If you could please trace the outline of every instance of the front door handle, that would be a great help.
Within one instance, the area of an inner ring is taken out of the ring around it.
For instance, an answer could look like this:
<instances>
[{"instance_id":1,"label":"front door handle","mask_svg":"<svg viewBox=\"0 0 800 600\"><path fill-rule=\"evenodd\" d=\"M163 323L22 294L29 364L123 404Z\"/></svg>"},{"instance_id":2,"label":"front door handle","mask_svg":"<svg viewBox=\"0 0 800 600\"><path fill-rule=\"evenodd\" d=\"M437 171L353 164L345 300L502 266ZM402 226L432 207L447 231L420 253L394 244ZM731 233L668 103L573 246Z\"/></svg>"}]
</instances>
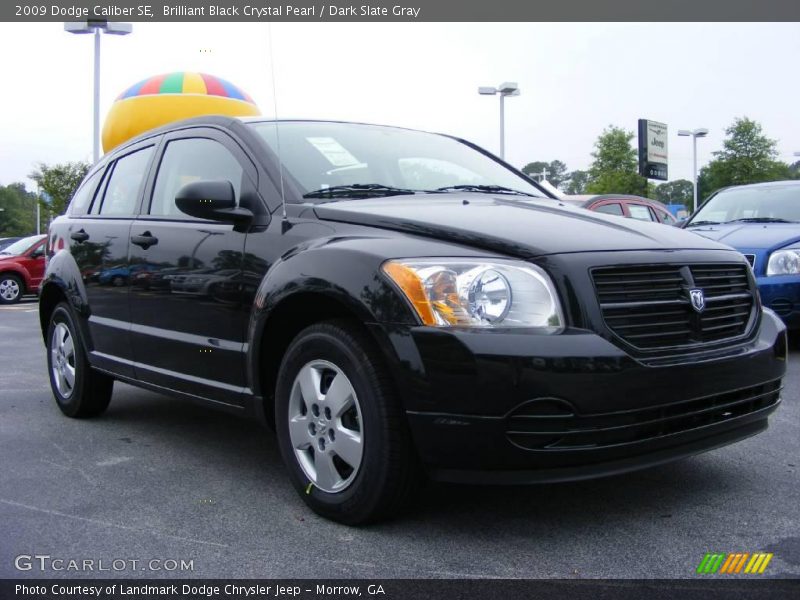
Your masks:
<instances>
[{"instance_id":1,"label":"front door handle","mask_svg":"<svg viewBox=\"0 0 800 600\"><path fill-rule=\"evenodd\" d=\"M151 246L158 244L158 238L154 237L149 231L147 231L140 235L135 235L131 237L131 242L135 245L142 247L143 249L147 249Z\"/></svg>"},{"instance_id":2,"label":"front door handle","mask_svg":"<svg viewBox=\"0 0 800 600\"><path fill-rule=\"evenodd\" d=\"M76 232L72 232L70 236L72 240L77 241L75 242L81 243L89 239L90 236L82 229Z\"/></svg>"}]
</instances>

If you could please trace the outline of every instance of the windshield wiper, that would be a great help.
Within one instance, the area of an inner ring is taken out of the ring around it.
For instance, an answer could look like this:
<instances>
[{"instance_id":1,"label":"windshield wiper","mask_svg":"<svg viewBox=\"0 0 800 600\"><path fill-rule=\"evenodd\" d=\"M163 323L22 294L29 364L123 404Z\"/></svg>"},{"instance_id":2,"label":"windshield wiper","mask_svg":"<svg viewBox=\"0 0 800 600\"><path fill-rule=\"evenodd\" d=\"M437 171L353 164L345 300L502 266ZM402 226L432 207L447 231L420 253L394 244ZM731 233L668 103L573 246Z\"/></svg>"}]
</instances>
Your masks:
<instances>
[{"instance_id":1,"label":"windshield wiper","mask_svg":"<svg viewBox=\"0 0 800 600\"><path fill-rule=\"evenodd\" d=\"M686 227L700 226L705 225L717 225L721 224L720 222L707 220L700 220L702 221L691 222L686 225Z\"/></svg>"},{"instance_id":2,"label":"windshield wiper","mask_svg":"<svg viewBox=\"0 0 800 600\"><path fill-rule=\"evenodd\" d=\"M411 195L416 194L419 190L406 189L374 183L368 184L354 184L333 186L313 191L303 194L303 198L329 198L342 197L365 196L381 196L404 195Z\"/></svg>"},{"instance_id":3,"label":"windshield wiper","mask_svg":"<svg viewBox=\"0 0 800 600\"><path fill-rule=\"evenodd\" d=\"M796 221L787 220L782 218L766 217L751 217L749 218L741 218L728 221L728 223L738 222L757 223L795 223Z\"/></svg>"},{"instance_id":4,"label":"windshield wiper","mask_svg":"<svg viewBox=\"0 0 800 600\"><path fill-rule=\"evenodd\" d=\"M460 191L472 192L495 193L521 195L533 197L538 197L533 194L528 193L497 185L483 185L467 184L465 185L456 185L440 187L435 190L437 192Z\"/></svg>"}]
</instances>

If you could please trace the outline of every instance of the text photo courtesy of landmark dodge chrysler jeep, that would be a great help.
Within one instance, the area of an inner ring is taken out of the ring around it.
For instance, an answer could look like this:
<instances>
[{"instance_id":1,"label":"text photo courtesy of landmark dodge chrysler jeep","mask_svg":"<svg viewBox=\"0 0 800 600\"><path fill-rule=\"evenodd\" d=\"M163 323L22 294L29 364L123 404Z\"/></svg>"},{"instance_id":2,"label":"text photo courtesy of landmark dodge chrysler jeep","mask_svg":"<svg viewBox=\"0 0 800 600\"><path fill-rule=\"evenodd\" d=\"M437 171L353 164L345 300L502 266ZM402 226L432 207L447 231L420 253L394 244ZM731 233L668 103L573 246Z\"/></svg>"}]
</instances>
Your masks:
<instances>
[{"instance_id":1,"label":"text photo courtesy of landmark dodge chrysler jeep","mask_svg":"<svg viewBox=\"0 0 800 600\"><path fill-rule=\"evenodd\" d=\"M107 409L115 379L255 418L273 427L290 480L303 500L319 514L351 525L388 517L404 507L422 475L447 482L498 483L552 482L615 474L672 461L749 437L766 429L768 416L778 407L786 360L786 330L772 311L762 307L747 259L728 247L680 229L584 211L554 199L518 171L473 144L452 137L397 128L350 123L205 117L179 122L140 136L109 153L92 168L67 209L50 227L47 269L41 291L40 317L53 393L60 409L69 417L94 417ZM130 275L111 285L83 275L113 268Z\"/></svg>"}]
</instances>

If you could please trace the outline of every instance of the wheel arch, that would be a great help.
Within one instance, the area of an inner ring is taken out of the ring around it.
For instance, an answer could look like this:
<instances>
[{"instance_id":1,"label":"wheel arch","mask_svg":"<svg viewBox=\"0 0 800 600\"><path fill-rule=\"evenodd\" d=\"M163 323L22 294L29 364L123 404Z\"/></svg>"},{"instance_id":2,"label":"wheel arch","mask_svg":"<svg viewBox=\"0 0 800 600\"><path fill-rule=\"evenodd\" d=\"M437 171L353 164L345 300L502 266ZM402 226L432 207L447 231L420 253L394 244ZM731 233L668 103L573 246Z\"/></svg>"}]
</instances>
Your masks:
<instances>
[{"instance_id":1,"label":"wheel arch","mask_svg":"<svg viewBox=\"0 0 800 600\"><path fill-rule=\"evenodd\" d=\"M270 423L275 382L281 360L292 339L303 329L312 324L332 319L348 319L366 330L383 355L385 363L396 378L397 353L387 333L393 323L415 324L415 318L410 306L381 273L381 264L386 258L375 252L374 240L340 237L318 240L315 244L296 248L286 253L271 266L261 280L255 293L247 335L247 379L253 395L253 411L260 420Z\"/></svg>"},{"instance_id":2,"label":"wheel arch","mask_svg":"<svg viewBox=\"0 0 800 600\"><path fill-rule=\"evenodd\" d=\"M84 283L77 265L71 254L65 250L60 250L49 260L47 268L39 289L39 319L43 337L46 337L51 315L56 306L63 301L69 305L73 312L81 336L88 350L90 340L87 322L89 311L88 299Z\"/></svg>"},{"instance_id":3,"label":"wheel arch","mask_svg":"<svg viewBox=\"0 0 800 600\"><path fill-rule=\"evenodd\" d=\"M331 294L309 291L300 291L282 298L266 315L251 342L249 366L255 401L254 411L261 421L273 426L274 391L281 363L290 344L302 330L317 323L333 320L346 320L366 333L369 339L374 342L390 372L394 371L391 367L396 356L392 347L381 328L368 321L362 311L349 302Z\"/></svg>"}]
</instances>

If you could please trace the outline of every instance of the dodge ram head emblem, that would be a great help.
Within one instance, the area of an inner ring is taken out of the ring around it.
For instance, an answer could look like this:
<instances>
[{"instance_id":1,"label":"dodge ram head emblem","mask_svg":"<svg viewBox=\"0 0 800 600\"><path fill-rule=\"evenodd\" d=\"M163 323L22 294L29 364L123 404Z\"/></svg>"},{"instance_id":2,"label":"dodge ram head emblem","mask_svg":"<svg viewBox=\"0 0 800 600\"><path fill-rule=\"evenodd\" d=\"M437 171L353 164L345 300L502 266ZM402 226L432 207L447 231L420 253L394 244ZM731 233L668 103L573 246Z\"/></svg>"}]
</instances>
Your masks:
<instances>
[{"instance_id":1,"label":"dodge ram head emblem","mask_svg":"<svg viewBox=\"0 0 800 600\"><path fill-rule=\"evenodd\" d=\"M700 313L704 310L705 306L705 299L704 294L702 289L693 289L689 290L692 307L694 308L696 312Z\"/></svg>"}]
</instances>

